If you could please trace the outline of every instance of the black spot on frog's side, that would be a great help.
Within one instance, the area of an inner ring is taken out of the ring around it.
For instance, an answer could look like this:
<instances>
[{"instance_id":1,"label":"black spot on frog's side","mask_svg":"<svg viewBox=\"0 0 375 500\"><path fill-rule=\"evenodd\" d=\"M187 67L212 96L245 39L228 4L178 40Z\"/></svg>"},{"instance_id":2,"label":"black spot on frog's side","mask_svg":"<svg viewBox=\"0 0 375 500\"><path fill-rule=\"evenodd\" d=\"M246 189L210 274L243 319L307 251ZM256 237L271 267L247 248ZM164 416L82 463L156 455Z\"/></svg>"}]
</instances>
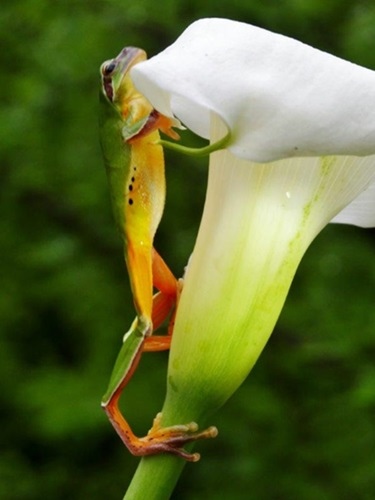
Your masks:
<instances>
[{"instance_id":1,"label":"black spot on frog's side","mask_svg":"<svg viewBox=\"0 0 375 500\"><path fill-rule=\"evenodd\" d=\"M130 193L131 192L133 191L133 185L135 181L135 177L134 174L131 178L131 182L128 187ZM134 201L133 199L129 197L128 201L129 205L133 205ZM133 167L133 171L136 171L136 167Z\"/></svg>"}]
</instances>

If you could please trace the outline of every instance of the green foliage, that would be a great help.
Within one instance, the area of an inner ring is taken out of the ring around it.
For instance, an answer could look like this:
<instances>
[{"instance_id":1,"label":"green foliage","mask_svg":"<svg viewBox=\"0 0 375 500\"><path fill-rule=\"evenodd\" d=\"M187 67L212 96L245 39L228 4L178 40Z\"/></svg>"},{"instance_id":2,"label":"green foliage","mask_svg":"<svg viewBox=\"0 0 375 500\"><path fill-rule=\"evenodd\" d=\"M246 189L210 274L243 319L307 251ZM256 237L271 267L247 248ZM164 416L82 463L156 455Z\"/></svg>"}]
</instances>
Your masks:
<instances>
[{"instance_id":1,"label":"green foliage","mask_svg":"<svg viewBox=\"0 0 375 500\"><path fill-rule=\"evenodd\" d=\"M86 1L4 0L0 11L1 71L0 143L1 159L0 271L2 288L0 299L0 421L0 497L12 500L121 498L138 462L123 447L98 406L122 338L134 315L120 245L113 223L97 134L98 67L102 61L117 54L124 45L140 45L153 55L171 42L191 20L205 16L223 16L254 23L298 38L319 47L375 68L372 46L375 34L373 1L311 0L204 2L189 0ZM199 444L203 457L201 463L187 466L175 494L175 499L255 499L371 498L375 489L374 361L375 347L374 283L375 279L374 232L335 226L327 228L310 249L298 273L276 332L249 379L214 420L221 433L215 441ZM165 215L157 237L157 248L180 276L194 242L204 199L207 163L167 153L168 198ZM161 354L145 356L138 374L124 396L124 411L140 434L146 431L163 401L167 356Z\"/></svg>"}]
</instances>

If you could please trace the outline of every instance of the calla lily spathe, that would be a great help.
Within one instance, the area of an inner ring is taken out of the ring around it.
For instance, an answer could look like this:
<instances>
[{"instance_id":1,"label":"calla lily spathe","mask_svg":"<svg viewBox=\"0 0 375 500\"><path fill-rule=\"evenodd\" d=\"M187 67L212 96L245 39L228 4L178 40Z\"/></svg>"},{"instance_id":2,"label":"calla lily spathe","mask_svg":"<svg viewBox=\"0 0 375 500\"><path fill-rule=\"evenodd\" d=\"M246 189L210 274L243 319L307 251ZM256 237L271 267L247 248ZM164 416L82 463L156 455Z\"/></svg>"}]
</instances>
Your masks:
<instances>
[{"instance_id":1,"label":"calla lily spathe","mask_svg":"<svg viewBox=\"0 0 375 500\"><path fill-rule=\"evenodd\" d=\"M178 118L190 129L214 143L229 134L225 149L211 153L206 202L197 240L187 270L177 313L169 362L167 394L162 414L165 424L193 420L203 424L231 395L245 379L264 347L278 318L299 263L312 240L330 221L351 223L367 227L375 225L375 73L310 47L292 39L241 23L222 19L205 19L195 22L165 51L133 69L132 76L137 87L161 113Z\"/></svg>"},{"instance_id":2,"label":"calla lily spathe","mask_svg":"<svg viewBox=\"0 0 375 500\"><path fill-rule=\"evenodd\" d=\"M312 241L338 211L365 189L375 178L375 157L357 157L343 156L292 158L269 163L255 163L235 157L228 149L211 154L206 202L197 240L186 274L176 320L169 373L171 387L168 391L166 409L176 407L176 394L189 394L189 417L199 420L222 405L244 380L260 355L272 332L283 306L292 281L302 257ZM211 138L215 140L223 134L222 122L214 117ZM174 392L173 387L178 387L180 391Z\"/></svg>"},{"instance_id":3,"label":"calla lily spathe","mask_svg":"<svg viewBox=\"0 0 375 500\"><path fill-rule=\"evenodd\" d=\"M375 82L375 72L322 52L290 38L242 23L221 19L204 19L194 23L165 51L134 68L132 74L135 84L161 113L176 117L194 131L214 143L229 133L226 149L212 153L205 208L195 248L188 267L175 325L169 368L168 413L175 413L177 388L179 394L191 394L186 420L203 418L226 400L247 375L271 334L302 256L315 236L331 221L348 222L365 226L375 225Z\"/></svg>"}]
</instances>

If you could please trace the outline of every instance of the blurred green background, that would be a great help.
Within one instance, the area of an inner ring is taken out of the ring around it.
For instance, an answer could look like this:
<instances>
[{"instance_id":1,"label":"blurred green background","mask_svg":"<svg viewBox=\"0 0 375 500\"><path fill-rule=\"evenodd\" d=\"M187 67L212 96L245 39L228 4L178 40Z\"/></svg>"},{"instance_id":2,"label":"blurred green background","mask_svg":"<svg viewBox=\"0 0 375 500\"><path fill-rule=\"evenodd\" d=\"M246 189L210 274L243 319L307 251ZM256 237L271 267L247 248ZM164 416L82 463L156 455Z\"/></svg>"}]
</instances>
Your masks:
<instances>
[{"instance_id":1,"label":"blurred green background","mask_svg":"<svg viewBox=\"0 0 375 500\"><path fill-rule=\"evenodd\" d=\"M97 118L98 68L102 61L116 55L125 44L144 47L151 56L170 44L192 20L206 16L230 17L287 34L320 48L375 69L375 8L373 0L233 0L221 3L216 0L76 0L2 0L0 12L1 47L0 168L0 281L0 499L121 499L138 462L124 448L98 406L123 336L134 315L120 244L113 224L105 175L98 143ZM175 499L369 499L375 498L375 384L374 231L331 225L314 242L302 263L274 335L250 377L214 420L221 433L215 441L199 444L202 462L187 466L175 492ZM194 242L203 205L207 170L205 162L167 154L168 199L165 213L155 244L177 275L181 274ZM139 434L144 433L163 402L167 354L145 355L140 368L123 399L126 414Z\"/></svg>"}]
</instances>

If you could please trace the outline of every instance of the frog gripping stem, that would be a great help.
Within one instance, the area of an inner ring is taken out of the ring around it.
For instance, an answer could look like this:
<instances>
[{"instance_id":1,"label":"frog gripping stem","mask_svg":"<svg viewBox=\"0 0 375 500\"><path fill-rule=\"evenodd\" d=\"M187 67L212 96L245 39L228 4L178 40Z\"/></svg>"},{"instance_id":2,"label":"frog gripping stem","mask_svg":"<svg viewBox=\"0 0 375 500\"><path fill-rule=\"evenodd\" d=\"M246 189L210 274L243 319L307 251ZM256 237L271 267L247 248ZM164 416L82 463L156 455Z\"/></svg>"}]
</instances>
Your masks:
<instances>
[{"instance_id":1,"label":"frog gripping stem","mask_svg":"<svg viewBox=\"0 0 375 500\"><path fill-rule=\"evenodd\" d=\"M158 414L154 420L152 427L146 436L139 438L135 436L130 427L123 417L118 408L116 399L111 404L104 407L109 419L129 451L135 456L148 456L163 453L173 454L190 462L197 462L200 458L200 453L191 453L185 450L183 446L197 440L217 437L218 432L216 427L211 427L199 432L197 424L193 422L185 425L177 425L165 427L160 426L161 413Z\"/></svg>"}]
</instances>

